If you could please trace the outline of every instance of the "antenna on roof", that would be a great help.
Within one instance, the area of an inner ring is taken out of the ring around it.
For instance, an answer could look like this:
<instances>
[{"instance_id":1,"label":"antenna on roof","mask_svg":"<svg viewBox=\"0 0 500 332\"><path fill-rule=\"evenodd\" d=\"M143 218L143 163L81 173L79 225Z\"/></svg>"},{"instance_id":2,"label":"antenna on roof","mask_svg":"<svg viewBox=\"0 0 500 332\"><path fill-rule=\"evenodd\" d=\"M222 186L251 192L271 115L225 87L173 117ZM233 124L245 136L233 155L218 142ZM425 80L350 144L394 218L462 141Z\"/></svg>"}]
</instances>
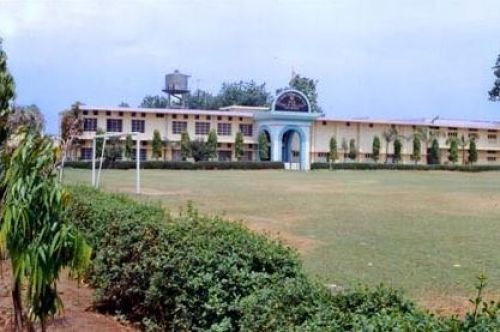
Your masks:
<instances>
[{"instance_id":1,"label":"antenna on roof","mask_svg":"<svg viewBox=\"0 0 500 332\"><path fill-rule=\"evenodd\" d=\"M432 124L435 124L433 123L439 119L439 115L435 116L431 121Z\"/></svg>"}]
</instances>

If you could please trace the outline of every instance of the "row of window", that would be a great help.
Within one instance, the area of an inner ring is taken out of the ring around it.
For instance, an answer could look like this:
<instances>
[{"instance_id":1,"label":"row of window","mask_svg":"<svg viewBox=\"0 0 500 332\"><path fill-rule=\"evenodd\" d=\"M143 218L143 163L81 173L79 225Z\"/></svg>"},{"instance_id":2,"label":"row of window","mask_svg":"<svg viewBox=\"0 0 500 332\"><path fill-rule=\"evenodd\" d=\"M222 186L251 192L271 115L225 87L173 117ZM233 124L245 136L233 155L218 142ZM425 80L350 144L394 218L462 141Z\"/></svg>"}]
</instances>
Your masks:
<instances>
[{"instance_id":1,"label":"row of window","mask_svg":"<svg viewBox=\"0 0 500 332\"><path fill-rule=\"evenodd\" d=\"M106 111L106 116L114 116L119 115L117 116L123 117L125 113L121 111L112 113L111 111ZM164 118L166 114L162 113L155 113L156 118ZM189 119L189 114L182 114L182 119ZM199 114L195 114L194 119L198 120L202 118ZM82 115L89 115L91 114L88 110L84 110ZM173 119L177 119L178 115L181 116L181 114L173 114L171 115ZM97 111L93 111L92 110L92 115L96 116L100 113ZM142 112L140 113L139 113L141 117L145 118L146 117L146 113ZM137 112L131 112L131 117L135 117L137 116ZM205 115L205 119L207 120L211 120L211 115ZM232 122L233 118L233 117L228 115L227 120ZM223 116L217 116L217 120L221 121L222 119L223 121ZM243 121L243 117L239 117L239 121Z\"/></svg>"},{"instance_id":2,"label":"row of window","mask_svg":"<svg viewBox=\"0 0 500 332\"><path fill-rule=\"evenodd\" d=\"M123 123L121 119L107 119L106 124L106 132L123 132ZM208 135L211 128L210 122L195 122L195 135ZM232 123L217 123L217 134L223 136L232 136ZM187 121L172 121L172 134L180 134L187 130ZM97 132L97 118L84 118L84 131L89 132ZM145 133L145 120L137 120L133 119L131 122L131 131L134 132ZM244 136L250 137L253 136L253 124L240 124L240 130Z\"/></svg>"}]
</instances>

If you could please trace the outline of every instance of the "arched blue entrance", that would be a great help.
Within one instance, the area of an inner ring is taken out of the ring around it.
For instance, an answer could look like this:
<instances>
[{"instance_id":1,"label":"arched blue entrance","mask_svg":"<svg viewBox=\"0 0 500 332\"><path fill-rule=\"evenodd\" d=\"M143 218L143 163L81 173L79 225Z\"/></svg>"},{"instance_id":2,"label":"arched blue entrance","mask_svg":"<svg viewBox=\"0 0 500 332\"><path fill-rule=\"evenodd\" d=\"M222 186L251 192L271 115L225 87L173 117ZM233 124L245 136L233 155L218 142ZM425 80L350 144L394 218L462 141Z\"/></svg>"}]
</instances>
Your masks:
<instances>
[{"instance_id":1,"label":"arched blue entrance","mask_svg":"<svg viewBox=\"0 0 500 332\"><path fill-rule=\"evenodd\" d=\"M308 143L307 135L304 132L301 127L297 126L284 126L281 131L279 137L279 141L281 144L281 161L287 164L286 167L292 169L304 169L307 164L307 149L306 147Z\"/></svg>"}]
</instances>

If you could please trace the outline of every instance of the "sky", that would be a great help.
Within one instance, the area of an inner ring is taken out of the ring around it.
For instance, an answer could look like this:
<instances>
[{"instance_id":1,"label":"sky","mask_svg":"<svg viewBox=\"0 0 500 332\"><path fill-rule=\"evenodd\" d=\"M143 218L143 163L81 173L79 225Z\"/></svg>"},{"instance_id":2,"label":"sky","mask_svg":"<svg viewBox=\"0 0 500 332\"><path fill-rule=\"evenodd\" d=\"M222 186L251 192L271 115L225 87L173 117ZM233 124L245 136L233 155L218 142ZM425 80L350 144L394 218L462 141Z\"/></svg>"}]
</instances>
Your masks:
<instances>
[{"instance_id":1,"label":"sky","mask_svg":"<svg viewBox=\"0 0 500 332\"><path fill-rule=\"evenodd\" d=\"M44 113L49 133L58 133L58 114L77 100L89 105L117 106L122 100L136 107L146 94L162 94L164 75L177 69L192 76L189 83L192 90L198 88L217 93L222 82L249 80L264 82L271 93L288 84L292 71L318 80L319 102L328 118L368 117L392 119L434 117L460 119L500 120L500 103L489 102L487 92L491 87L494 79L491 68L500 52L500 13L498 0L341 0L278 1L180 0L107 1L91 0L0 0L0 36L9 59L8 66L16 81L17 104L37 104Z\"/></svg>"}]
</instances>

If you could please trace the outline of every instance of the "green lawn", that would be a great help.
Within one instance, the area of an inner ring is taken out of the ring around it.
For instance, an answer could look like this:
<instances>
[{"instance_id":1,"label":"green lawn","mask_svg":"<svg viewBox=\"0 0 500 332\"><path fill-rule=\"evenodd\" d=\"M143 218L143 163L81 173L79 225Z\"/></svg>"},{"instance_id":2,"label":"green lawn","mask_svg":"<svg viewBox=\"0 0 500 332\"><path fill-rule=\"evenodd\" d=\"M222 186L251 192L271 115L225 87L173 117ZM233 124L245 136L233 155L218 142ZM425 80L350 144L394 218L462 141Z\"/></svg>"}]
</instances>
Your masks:
<instances>
[{"instance_id":1,"label":"green lawn","mask_svg":"<svg viewBox=\"0 0 500 332\"><path fill-rule=\"evenodd\" d=\"M138 199L159 200L168 208L174 211L191 200L202 212L227 215L230 219L241 219L253 229L266 230L273 234L279 233L286 242L298 248L304 259L305 268L312 274L320 276L326 283L348 286L359 282L373 285L382 282L404 289L419 300L431 303L440 299L463 303L472 290L476 275L483 270L488 275L490 292L497 294L500 287L500 172L479 173L395 171L313 171L309 172L271 171L185 171L143 170L143 195ZM103 171L103 188L109 192L134 192L134 171ZM83 170L66 170L66 183L90 182L90 172Z\"/></svg>"}]
</instances>

